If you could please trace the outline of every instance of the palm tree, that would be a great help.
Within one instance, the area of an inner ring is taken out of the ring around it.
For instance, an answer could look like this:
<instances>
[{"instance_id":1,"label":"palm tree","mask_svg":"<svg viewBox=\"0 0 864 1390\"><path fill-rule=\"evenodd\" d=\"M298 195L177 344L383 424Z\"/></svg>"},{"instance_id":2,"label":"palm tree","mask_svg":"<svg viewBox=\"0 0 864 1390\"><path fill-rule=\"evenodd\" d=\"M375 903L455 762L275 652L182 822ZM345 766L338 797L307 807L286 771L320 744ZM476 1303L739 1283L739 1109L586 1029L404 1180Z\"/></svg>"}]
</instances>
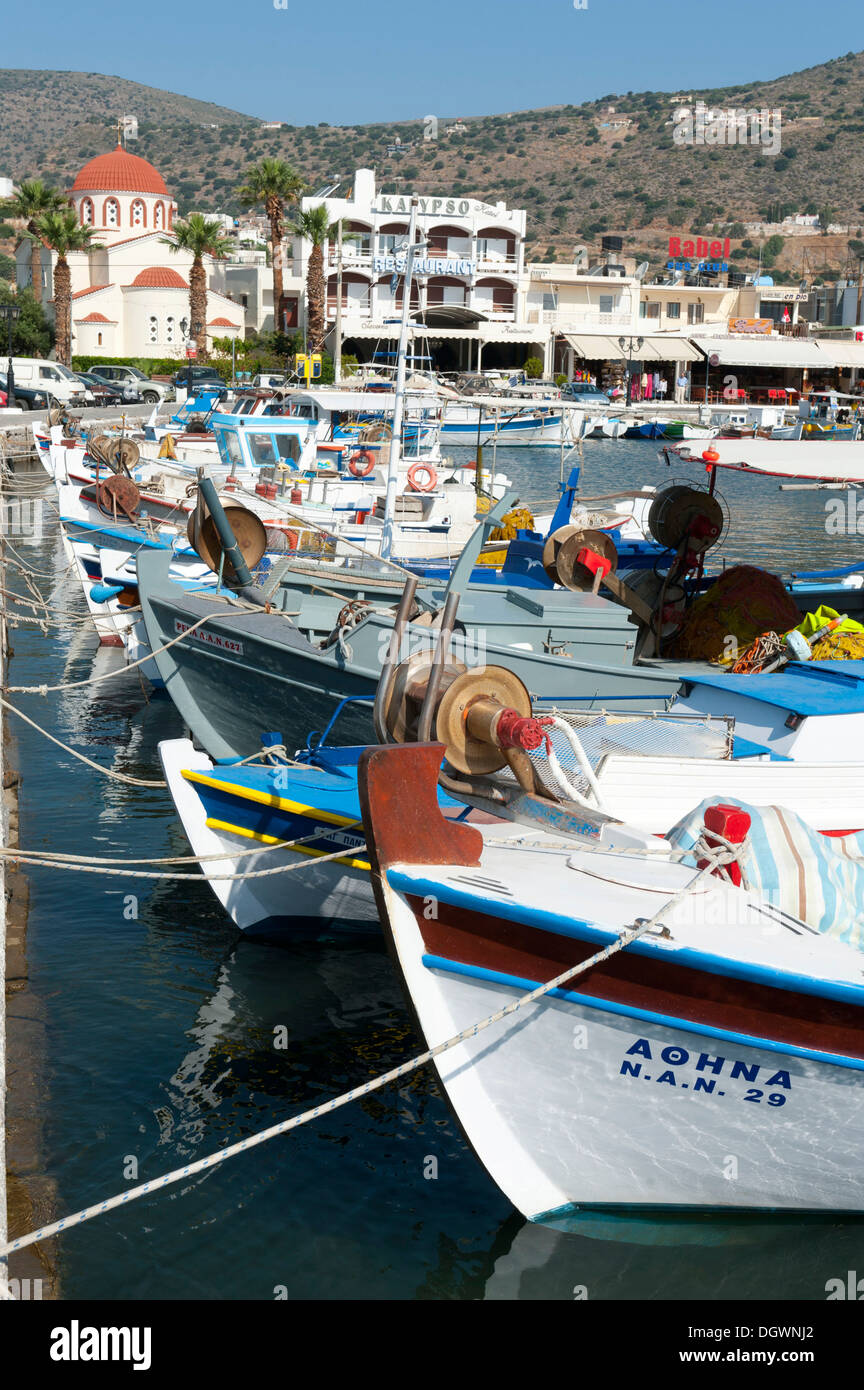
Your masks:
<instances>
[{"instance_id":1,"label":"palm tree","mask_svg":"<svg viewBox=\"0 0 864 1390\"><path fill-rule=\"evenodd\" d=\"M32 288L37 301L41 302L42 291L41 256L43 243L36 230L36 223L43 214L59 211L68 206L68 200L57 190L47 185L40 179L21 182L17 193L9 203L5 205L3 211L14 219L26 223L25 233L31 244L31 272Z\"/></svg>"},{"instance_id":2,"label":"palm tree","mask_svg":"<svg viewBox=\"0 0 864 1390\"><path fill-rule=\"evenodd\" d=\"M55 346L57 361L69 367L71 360L71 275L67 257L69 253L101 248L93 239L92 227L81 224L75 209L67 205L58 210L44 211L35 218L33 236L38 239L39 246L45 245L58 255L53 275L55 319Z\"/></svg>"},{"instance_id":3,"label":"palm tree","mask_svg":"<svg viewBox=\"0 0 864 1390\"><path fill-rule=\"evenodd\" d=\"M171 238L162 238L163 243L176 253L182 250L193 253L193 261L190 273L190 333L196 340L198 357L204 361L207 357L207 278L202 259L206 255L219 259L225 255L231 244L228 238L223 235L221 223L214 219L206 219L202 213L191 213L186 220L175 224Z\"/></svg>"},{"instance_id":4,"label":"palm tree","mask_svg":"<svg viewBox=\"0 0 864 1390\"><path fill-rule=\"evenodd\" d=\"M283 263L282 247L284 234L283 218L286 203L297 203L305 187L302 179L289 164L279 158L265 157L247 171L246 181L237 191L239 202L246 208L262 205L270 223L272 255L274 320L274 331L283 332L284 316Z\"/></svg>"},{"instance_id":5,"label":"palm tree","mask_svg":"<svg viewBox=\"0 0 864 1390\"><path fill-rule=\"evenodd\" d=\"M326 330L325 309L326 295L323 246L338 234L339 221L330 222L327 208L324 203L307 210L301 211L296 221L288 229L290 233L310 241L312 245L307 271L307 345L309 352L321 351ZM343 240L356 239L356 234L344 230L347 223L343 222Z\"/></svg>"}]
</instances>

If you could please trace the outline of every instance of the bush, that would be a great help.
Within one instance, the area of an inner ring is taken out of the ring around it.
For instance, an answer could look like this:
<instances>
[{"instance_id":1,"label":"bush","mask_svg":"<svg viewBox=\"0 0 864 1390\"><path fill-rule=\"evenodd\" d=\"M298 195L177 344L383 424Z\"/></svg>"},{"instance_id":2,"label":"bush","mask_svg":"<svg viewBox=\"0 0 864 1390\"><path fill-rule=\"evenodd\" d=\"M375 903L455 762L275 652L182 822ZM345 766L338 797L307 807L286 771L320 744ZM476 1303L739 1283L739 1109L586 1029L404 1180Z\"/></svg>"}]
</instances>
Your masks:
<instances>
[{"instance_id":1,"label":"bush","mask_svg":"<svg viewBox=\"0 0 864 1390\"><path fill-rule=\"evenodd\" d=\"M523 365L523 369L527 377L536 379L542 377L543 373L543 363L541 359L536 357L529 357Z\"/></svg>"}]
</instances>

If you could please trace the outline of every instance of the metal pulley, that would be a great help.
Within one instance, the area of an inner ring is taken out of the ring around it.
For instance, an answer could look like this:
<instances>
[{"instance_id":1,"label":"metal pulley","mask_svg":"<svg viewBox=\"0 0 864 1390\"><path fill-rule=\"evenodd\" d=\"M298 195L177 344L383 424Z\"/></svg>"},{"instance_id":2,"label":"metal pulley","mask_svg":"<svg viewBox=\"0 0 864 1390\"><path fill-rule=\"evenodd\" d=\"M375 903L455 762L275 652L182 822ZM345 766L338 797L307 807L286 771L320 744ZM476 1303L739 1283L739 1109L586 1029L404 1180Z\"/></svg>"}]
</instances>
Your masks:
<instances>
[{"instance_id":1,"label":"metal pulley","mask_svg":"<svg viewBox=\"0 0 864 1390\"><path fill-rule=\"evenodd\" d=\"M648 529L656 541L666 549L677 550L686 542L687 551L697 555L705 552L720 540L724 526L723 508L717 498L703 490L683 484L677 484L663 490L653 500L648 517Z\"/></svg>"}]
</instances>

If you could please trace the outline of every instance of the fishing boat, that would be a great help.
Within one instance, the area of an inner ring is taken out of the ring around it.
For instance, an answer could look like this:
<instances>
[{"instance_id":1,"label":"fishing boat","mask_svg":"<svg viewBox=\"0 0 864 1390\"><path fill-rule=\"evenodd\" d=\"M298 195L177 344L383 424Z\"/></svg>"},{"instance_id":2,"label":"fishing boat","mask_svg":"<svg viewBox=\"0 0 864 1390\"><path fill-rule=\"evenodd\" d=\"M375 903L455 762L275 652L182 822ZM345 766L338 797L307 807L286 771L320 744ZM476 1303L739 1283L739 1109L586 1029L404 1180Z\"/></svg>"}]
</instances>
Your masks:
<instances>
[{"instance_id":1,"label":"fishing boat","mask_svg":"<svg viewBox=\"0 0 864 1390\"><path fill-rule=\"evenodd\" d=\"M390 950L442 1086L475 1155L508 1200L531 1221L559 1223L584 1208L860 1211L864 1206L864 1183L856 1157L864 1140L864 987L857 944L815 929L723 870L720 877L696 871L720 824L740 841L750 820L736 808L705 810L705 829L681 856L672 838L647 840L623 855L598 844L598 826L586 823L581 847L562 851L500 844L438 814L437 792L442 746L434 744L370 749L360 763L360 798L376 896Z\"/></svg>"}]
</instances>

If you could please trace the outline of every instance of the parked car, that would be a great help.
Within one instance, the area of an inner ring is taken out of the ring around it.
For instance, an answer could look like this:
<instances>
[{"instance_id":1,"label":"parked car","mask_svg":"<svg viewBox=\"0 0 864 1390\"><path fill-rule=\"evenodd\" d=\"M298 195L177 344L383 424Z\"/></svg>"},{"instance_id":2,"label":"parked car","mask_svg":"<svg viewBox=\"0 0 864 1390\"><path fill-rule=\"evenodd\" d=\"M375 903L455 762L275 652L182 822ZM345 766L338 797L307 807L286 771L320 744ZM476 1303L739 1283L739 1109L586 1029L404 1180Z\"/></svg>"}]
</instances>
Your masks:
<instances>
[{"instance_id":1,"label":"parked car","mask_svg":"<svg viewBox=\"0 0 864 1390\"><path fill-rule=\"evenodd\" d=\"M219 401L226 399L229 393L225 380L215 368L204 365L190 365L179 370L173 379L174 388L190 390L190 380L192 392L200 388L219 389Z\"/></svg>"},{"instance_id":2,"label":"parked car","mask_svg":"<svg viewBox=\"0 0 864 1390\"><path fill-rule=\"evenodd\" d=\"M55 400L44 390L38 391L20 384L16 376L14 380L14 405L23 410L44 410ZM2 372L0 376L0 387L8 398L7 382L6 373Z\"/></svg>"},{"instance_id":3,"label":"parked car","mask_svg":"<svg viewBox=\"0 0 864 1390\"><path fill-rule=\"evenodd\" d=\"M45 359L18 357L12 357L12 363L16 395L24 399L25 390L42 393L60 404L77 407L93 404L92 394L67 367L57 362Z\"/></svg>"},{"instance_id":4,"label":"parked car","mask_svg":"<svg viewBox=\"0 0 864 1390\"><path fill-rule=\"evenodd\" d=\"M77 373L78 379L92 392L95 405L110 405L127 404L134 400L141 400L132 388L127 388L118 383L101 379L94 373Z\"/></svg>"},{"instance_id":5,"label":"parked car","mask_svg":"<svg viewBox=\"0 0 864 1390\"><path fill-rule=\"evenodd\" d=\"M593 405L608 405L612 403L609 396L588 382L569 382L562 390L562 397L566 399L574 399L581 403Z\"/></svg>"},{"instance_id":6,"label":"parked car","mask_svg":"<svg viewBox=\"0 0 864 1390\"><path fill-rule=\"evenodd\" d=\"M110 364L90 368L92 373L101 379L128 388L147 404L157 404L174 398L173 391L167 384L150 378L137 367ZM124 396L124 400L131 399Z\"/></svg>"}]
</instances>

